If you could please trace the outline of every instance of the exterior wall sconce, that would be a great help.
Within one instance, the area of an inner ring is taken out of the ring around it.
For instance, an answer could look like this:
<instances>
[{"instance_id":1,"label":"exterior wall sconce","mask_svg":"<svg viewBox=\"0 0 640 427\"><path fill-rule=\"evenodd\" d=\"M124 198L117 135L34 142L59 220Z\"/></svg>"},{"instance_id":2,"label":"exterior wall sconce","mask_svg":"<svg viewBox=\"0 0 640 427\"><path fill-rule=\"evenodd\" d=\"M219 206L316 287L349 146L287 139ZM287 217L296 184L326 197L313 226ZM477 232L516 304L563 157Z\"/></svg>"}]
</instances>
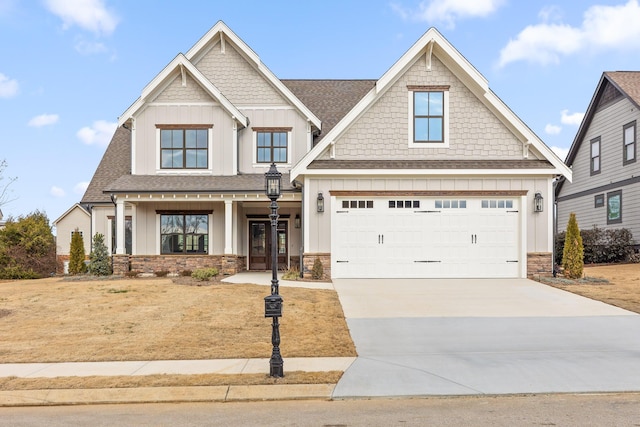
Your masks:
<instances>
[{"instance_id":1,"label":"exterior wall sconce","mask_svg":"<svg viewBox=\"0 0 640 427\"><path fill-rule=\"evenodd\" d=\"M294 219L294 226L297 230L298 229L301 227L301 219L299 215L300 214L296 214L296 215Z\"/></svg>"},{"instance_id":2,"label":"exterior wall sconce","mask_svg":"<svg viewBox=\"0 0 640 427\"><path fill-rule=\"evenodd\" d=\"M324 200L323 193L321 192L319 192L317 198L317 212L320 213L324 212Z\"/></svg>"},{"instance_id":3,"label":"exterior wall sconce","mask_svg":"<svg viewBox=\"0 0 640 427\"><path fill-rule=\"evenodd\" d=\"M536 192L534 198L534 212L543 212L544 208L543 203L543 198L541 194L542 193Z\"/></svg>"}]
</instances>

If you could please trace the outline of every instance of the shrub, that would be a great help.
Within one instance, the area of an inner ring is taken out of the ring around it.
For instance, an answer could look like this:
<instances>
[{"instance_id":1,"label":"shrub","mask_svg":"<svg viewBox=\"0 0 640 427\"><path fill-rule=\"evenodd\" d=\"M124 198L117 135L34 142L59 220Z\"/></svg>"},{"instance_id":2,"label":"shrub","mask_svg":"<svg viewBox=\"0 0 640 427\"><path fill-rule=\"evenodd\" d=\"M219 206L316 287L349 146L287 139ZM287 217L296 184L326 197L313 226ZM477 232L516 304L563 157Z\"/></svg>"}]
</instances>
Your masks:
<instances>
[{"instance_id":1,"label":"shrub","mask_svg":"<svg viewBox=\"0 0 640 427\"><path fill-rule=\"evenodd\" d=\"M167 277L167 276L169 273L169 271L163 270L159 271L156 271L155 274L156 277Z\"/></svg>"},{"instance_id":2,"label":"shrub","mask_svg":"<svg viewBox=\"0 0 640 427\"><path fill-rule=\"evenodd\" d=\"M14 266L6 267L0 270L0 279L10 279L14 280L29 279L36 279L42 277L31 269L26 269L18 264Z\"/></svg>"},{"instance_id":3,"label":"shrub","mask_svg":"<svg viewBox=\"0 0 640 427\"><path fill-rule=\"evenodd\" d=\"M190 277L192 274L192 270L182 270L180 274L183 277Z\"/></svg>"},{"instance_id":4,"label":"shrub","mask_svg":"<svg viewBox=\"0 0 640 427\"><path fill-rule=\"evenodd\" d=\"M282 278L284 280L297 280L299 277L300 273L298 268L296 267L292 267L287 270L283 273Z\"/></svg>"},{"instance_id":5,"label":"shrub","mask_svg":"<svg viewBox=\"0 0 640 427\"><path fill-rule=\"evenodd\" d=\"M101 276L106 276L111 274L112 272L110 257L108 250L104 242L104 234L96 233L93 238L93 249L90 255L89 271L92 275Z\"/></svg>"},{"instance_id":6,"label":"shrub","mask_svg":"<svg viewBox=\"0 0 640 427\"><path fill-rule=\"evenodd\" d=\"M317 280L321 280L324 276L323 266L322 263L319 258L316 258L313 265L311 273L312 273L312 279Z\"/></svg>"},{"instance_id":7,"label":"shrub","mask_svg":"<svg viewBox=\"0 0 640 427\"><path fill-rule=\"evenodd\" d=\"M594 226L592 229L580 230L580 234L582 238L584 251L584 264L601 263L610 263L630 261L634 252L633 249L633 237L631 231L625 228L619 229L609 229L605 230ZM555 244L556 264L562 264L562 255L566 232L556 234Z\"/></svg>"},{"instance_id":8,"label":"shrub","mask_svg":"<svg viewBox=\"0 0 640 427\"><path fill-rule=\"evenodd\" d=\"M217 276L219 273L218 269L214 267L210 267L212 268L208 268L198 269L192 272L191 277L200 281L207 281L211 279L213 277Z\"/></svg>"},{"instance_id":9,"label":"shrub","mask_svg":"<svg viewBox=\"0 0 640 427\"><path fill-rule=\"evenodd\" d=\"M85 255L84 244L82 235L76 227L76 230L72 233L72 237L70 247L69 274L73 275L78 274L82 274L87 272L87 266L85 263Z\"/></svg>"},{"instance_id":10,"label":"shrub","mask_svg":"<svg viewBox=\"0 0 640 427\"><path fill-rule=\"evenodd\" d=\"M565 242L563 252L563 259L562 263L564 271L564 275L569 278L579 278L583 275L584 261L584 250L582 240L575 213L571 213L570 216L567 227Z\"/></svg>"},{"instance_id":11,"label":"shrub","mask_svg":"<svg viewBox=\"0 0 640 427\"><path fill-rule=\"evenodd\" d=\"M56 253L55 238L52 233L48 218L45 213L37 211L29 215L16 218L9 217L4 228L0 230L0 270L5 278L32 278L45 277L54 273L56 269ZM10 277L14 274L18 277Z\"/></svg>"}]
</instances>

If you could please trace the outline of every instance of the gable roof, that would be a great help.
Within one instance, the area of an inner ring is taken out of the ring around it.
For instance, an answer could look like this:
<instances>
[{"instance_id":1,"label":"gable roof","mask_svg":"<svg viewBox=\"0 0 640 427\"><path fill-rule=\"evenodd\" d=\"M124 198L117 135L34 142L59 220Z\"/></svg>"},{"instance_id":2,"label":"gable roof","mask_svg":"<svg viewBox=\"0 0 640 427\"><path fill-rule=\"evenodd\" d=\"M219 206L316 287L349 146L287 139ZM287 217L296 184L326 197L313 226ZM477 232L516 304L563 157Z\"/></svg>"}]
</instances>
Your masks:
<instances>
[{"instance_id":1,"label":"gable roof","mask_svg":"<svg viewBox=\"0 0 640 427\"><path fill-rule=\"evenodd\" d=\"M190 61L197 61L201 55L205 53L208 45L218 36L222 43L231 42L239 51L266 79L274 87L293 105L297 108L300 113L320 131L322 125L321 120L299 99L293 93L282 81L277 78L269 68L264 65L257 54L240 38L222 21L218 21L199 41L194 44L184 56Z\"/></svg>"},{"instance_id":2,"label":"gable roof","mask_svg":"<svg viewBox=\"0 0 640 427\"><path fill-rule=\"evenodd\" d=\"M620 95L626 98L640 110L640 71L620 71L616 72L603 72L578 130L567 155L566 162L571 167L586 133L598 108L604 100L605 92L609 89L614 89Z\"/></svg>"},{"instance_id":3,"label":"gable roof","mask_svg":"<svg viewBox=\"0 0 640 427\"><path fill-rule=\"evenodd\" d=\"M122 126L137 112L142 109L151 96L155 93L158 88L167 83L176 69L180 69L183 74L186 70L208 93L212 98L216 99L229 114L245 128L248 124L248 119L221 93L219 89L198 70L184 55L180 53L143 89L142 94L123 114L118 120L118 126Z\"/></svg>"},{"instance_id":4,"label":"gable roof","mask_svg":"<svg viewBox=\"0 0 640 427\"><path fill-rule=\"evenodd\" d=\"M53 225L56 225L74 210L78 209L89 217L91 216L90 212L83 206L78 203L76 203L72 206L66 211L58 218L54 221L53 220Z\"/></svg>"},{"instance_id":5,"label":"gable roof","mask_svg":"<svg viewBox=\"0 0 640 427\"><path fill-rule=\"evenodd\" d=\"M306 171L311 163L316 159L344 132L350 127L353 122L379 99L415 62L419 57L425 55L428 62L431 54L436 55L443 63L486 106L519 138L524 142L531 144L546 160L554 166L557 172L571 181L572 172L555 153L548 147L489 89L487 80L434 28L430 28L376 83L374 87L355 105L353 109L340 120L324 137L291 171L291 179L295 179Z\"/></svg>"}]
</instances>

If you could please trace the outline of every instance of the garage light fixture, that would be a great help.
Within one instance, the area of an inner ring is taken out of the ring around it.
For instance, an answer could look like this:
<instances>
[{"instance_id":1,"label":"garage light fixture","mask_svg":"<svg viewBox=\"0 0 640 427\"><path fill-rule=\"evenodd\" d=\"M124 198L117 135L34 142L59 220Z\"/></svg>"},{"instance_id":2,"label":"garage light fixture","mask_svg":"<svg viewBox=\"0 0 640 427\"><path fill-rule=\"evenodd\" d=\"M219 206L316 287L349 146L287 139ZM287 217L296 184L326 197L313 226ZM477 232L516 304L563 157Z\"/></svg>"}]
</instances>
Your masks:
<instances>
[{"instance_id":1,"label":"garage light fixture","mask_svg":"<svg viewBox=\"0 0 640 427\"><path fill-rule=\"evenodd\" d=\"M536 192L534 198L534 212L543 212L543 198L540 192Z\"/></svg>"},{"instance_id":2,"label":"garage light fixture","mask_svg":"<svg viewBox=\"0 0 640 427\"><path fill-rule=\"evenodd\" d=\"M317 212L320 213L324 212L324 200L323 193L321 192L319 192L317 198Z\"/></svg>"}]
</instances>

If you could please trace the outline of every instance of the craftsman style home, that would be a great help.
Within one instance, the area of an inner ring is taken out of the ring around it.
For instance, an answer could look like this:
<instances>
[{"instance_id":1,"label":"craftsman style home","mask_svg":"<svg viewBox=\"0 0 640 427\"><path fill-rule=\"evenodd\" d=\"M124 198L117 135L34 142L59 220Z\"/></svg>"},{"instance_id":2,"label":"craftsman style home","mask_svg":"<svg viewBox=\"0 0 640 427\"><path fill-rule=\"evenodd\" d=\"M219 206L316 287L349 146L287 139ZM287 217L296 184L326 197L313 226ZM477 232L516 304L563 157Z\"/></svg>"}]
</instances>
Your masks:
<instances>
[{"instance_id":1,"label":"craftsman style home","mask_svg":"<svg viewBox=\"0 0 640 427\"><path fill-rule=\"evenodd\" d=\"M143 89L139 98L120 116L116 132L80 204L90 213L89 235L102 232L114 253L114 272L132 271L177 273L205 266L218 266L226 275L245 270L271 269L270 247L277 245L278 269L298 267L307 275L316 259L321 260L326 278L366 278L523 277L552 271L553 181L560 176L571 181L571 171L489 88L486 80L436 29L429 29L379 80L279 80L250 48L222 22L218 23L185 54L179 54ZM270 241L269 201L264 193L265 173L274 162L283 176L276 241ZM73 230L64 217L57 220L58 227Z\"/></svg>"},{"instance_id":2,"label":"craftsman style home","mask_svg":"<svg viewBox=\"0 0 640 427\"><path fill-rule=\"evenodd\" d=\"M604 72L601 78L580 127L567 156L567 164L571 166L575 178L574 182L560 181L557 186L558 231L565 229L571 212L575 212L580 228L587 229L594 226L604 229L629 228L636 240L640 235L640 164L638 160L637 143L638 132L637 127L640 122L640 72Z\"/></svg>"}]
</instances>

